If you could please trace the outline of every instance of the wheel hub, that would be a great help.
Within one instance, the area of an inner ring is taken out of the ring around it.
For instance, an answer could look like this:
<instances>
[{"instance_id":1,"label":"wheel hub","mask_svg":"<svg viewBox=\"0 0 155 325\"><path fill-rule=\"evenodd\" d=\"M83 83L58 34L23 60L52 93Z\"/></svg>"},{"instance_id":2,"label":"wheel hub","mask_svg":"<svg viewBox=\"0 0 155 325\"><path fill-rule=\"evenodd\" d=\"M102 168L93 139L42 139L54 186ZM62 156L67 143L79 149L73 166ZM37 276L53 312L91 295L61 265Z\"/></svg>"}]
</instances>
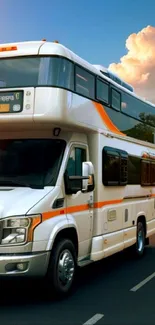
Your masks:
<instances>
[{"instance_id":1,"label":"wheel hub","mask_svg":"<svg viewBox=\"0 0 155 325\"><path fill-rule=\"evenodd\" d=\"M75 268L74 261L73 257L70 251L68 250L64 250L60 255L58 265L58 273L59 279L62 284L62 285L67 286L72 282L73 277Z\"/></svg>"}]
</instances>

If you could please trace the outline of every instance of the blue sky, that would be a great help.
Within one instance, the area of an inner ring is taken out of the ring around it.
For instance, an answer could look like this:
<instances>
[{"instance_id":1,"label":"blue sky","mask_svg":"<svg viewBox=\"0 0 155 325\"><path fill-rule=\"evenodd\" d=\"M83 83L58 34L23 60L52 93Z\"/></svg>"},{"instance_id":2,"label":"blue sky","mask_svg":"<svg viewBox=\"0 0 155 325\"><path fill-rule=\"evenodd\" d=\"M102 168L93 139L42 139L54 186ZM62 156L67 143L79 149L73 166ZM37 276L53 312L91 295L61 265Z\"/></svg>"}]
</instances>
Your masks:
<instances>
[{"instance_id":1,"label":"blue sky","mask_svg":"<svg viewBox=\"0 0 155 325\"><path fill-rule=\"evenodd\" d=\"M0 43L20 41L31 40L38 40L45 38L50 41L57 39L66 46L88 61L95 64L102 64L106 66L113 62L119 62L120 57L126 54L125 43L128 36L132 33L136 33L148 25L155 26L155 0L88 0L77 0L79 1L70 0L0 0Z\"/></svg>"}]
</instances>

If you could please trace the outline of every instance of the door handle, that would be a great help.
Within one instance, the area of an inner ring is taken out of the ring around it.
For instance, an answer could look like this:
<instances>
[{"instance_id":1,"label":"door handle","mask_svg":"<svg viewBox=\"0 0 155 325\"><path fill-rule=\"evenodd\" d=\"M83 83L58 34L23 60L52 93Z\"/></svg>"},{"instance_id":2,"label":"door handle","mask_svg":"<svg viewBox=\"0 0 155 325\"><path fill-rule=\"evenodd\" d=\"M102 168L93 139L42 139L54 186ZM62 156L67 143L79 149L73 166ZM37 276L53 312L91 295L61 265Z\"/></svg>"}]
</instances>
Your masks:
<instances>
[{"instance_id":1,"label":"door handle","mask_svg":"<svg viewBox=\"0 0 155 325\"><path fill-rule=\"evenodd\" d=\"M88 201L88 205L91 209L92 208L94 207L93 196L90 196L90 199Z\"/></svg>"}]
</instances>

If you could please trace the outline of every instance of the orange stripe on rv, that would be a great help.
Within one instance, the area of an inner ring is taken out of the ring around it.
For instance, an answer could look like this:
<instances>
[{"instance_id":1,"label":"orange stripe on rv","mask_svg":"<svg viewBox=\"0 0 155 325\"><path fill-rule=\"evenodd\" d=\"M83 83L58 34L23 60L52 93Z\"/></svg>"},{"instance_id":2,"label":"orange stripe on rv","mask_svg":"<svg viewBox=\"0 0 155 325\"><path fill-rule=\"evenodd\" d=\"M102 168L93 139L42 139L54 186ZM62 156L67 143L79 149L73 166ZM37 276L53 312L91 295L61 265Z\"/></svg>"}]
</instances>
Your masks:
<instances>
[{"instance_id":1,"label":"orange stripe on rv","mask_svg":"<svg viewBox=\"0 0 155 325\"><path fill-rule=\"evenodd\" d=\"M66 209L66 213L74 213L82 211L85 211L89 209L89 205L88 204L84 204L84 205L75 206L67 207Z\"/></svg>"},{"instance_id":2,"label":"orange stripe on rv","mask_svg":"<svg viewBox=\"0 0 155 325\"><path fill-rule=\"evenodd\" d=\"M64 209L60 209L55 211L47 212L42 213L42 220L44 221L51 218L62 215L69 213L74 213L89 210L89 205L87 204L83 204L85 205L81 205L68 207ZM100 202L95 202L94 204L94 208L102 208L104 206L114 204L118 204L122 202L123 200L124 199L120 199L118 200L112 200Z\"/></svg>"},{"instance_id":3,"label":"orange stripe on rv","mask_svg":"<svg viewBox=\"0 0 155 325\"><path fill-rule=\"evenodd\" d=\"M85 211L89 209L89 208L88 204L84 204L86 205L81 205L68 207L64 209L60 209L55 211L47 212L43 213L42 216L42 220L44 221L53 217L66 214L69 213L74 213L82 211Z\"/></svg>"},{"instance_id":4,"label":"orange stripe on rv","mask_svg":"<svg viewBox=\"0 0 155 325\"><path fill-rule=\"evenodd\" d=\"M114 204L118 204L123 202L123 199L120 199L116 200L112 200L100 202L95 202L94 204L94 208L102 208L104 206Z\"/></svg>"},{"instance_id":5,"label":"orange stripe on rv","mask_svg":"<svg viewBox=\"0 0 155 325\"><path fill-rule=\"evenodd\" d=\"M119 130L113 123L106 112L104 108L104 106L99 103L95 102L93 102L94 106L96 109L101 118L108 128L108 129L114 133L125 136L127 136Z\"/></svg>"}]
</instances>

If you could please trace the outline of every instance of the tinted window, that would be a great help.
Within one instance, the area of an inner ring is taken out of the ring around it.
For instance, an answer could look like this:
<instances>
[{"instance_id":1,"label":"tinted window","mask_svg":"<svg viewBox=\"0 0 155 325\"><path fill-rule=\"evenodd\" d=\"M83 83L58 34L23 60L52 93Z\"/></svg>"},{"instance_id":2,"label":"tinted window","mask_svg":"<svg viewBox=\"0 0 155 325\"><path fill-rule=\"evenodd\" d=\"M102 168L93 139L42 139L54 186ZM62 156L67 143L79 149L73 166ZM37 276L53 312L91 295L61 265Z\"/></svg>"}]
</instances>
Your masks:
<instances>
[{"instance_id":1,"label":"tinted window","mask_svg":"<svg viewBox=\"0 0 155 325\"><path fill-rule=\"evenodd\" d=\"M24 139L22 140L0 140L0 186L4 185L9 185L24 186L24 185L36 187L38 186L42 187L46 185L50 185L54 186L56 182L63 154L65 147L65 142L58 140L36 139Z\"/></svg>"},{"instance_id":2,"label":"tinted window","mask_svg":"<svg viewBox=\"0 0 155 325\"><path fill-rule=\"evenodd\" d=\"M103 149L102 156L102 180L104 185L125 185L127 184L128 174L128 159L127 161L128 156L127 153L121 150L113 148L106 147Z\"/></svg>"},{"instance_id":3,"label":"tinted window","mask_svg":"<svg viewBox=\"0 0 155 325\"><path fill-rule=\"evenodd\" d=\"M133 97L130 95L123 92L122 93L122 97L121 110L125 113L138 119L150 125L155 126L155 108L152 106L138 99Z\"/></svg>"},{"instance_id":4,"label":"tinted window","mask_svg":"<svg viewBox=\"0 0 155 325\"><path fill-rule=\"evenodd\" d=\"M86 150L82 148L73 148L70 155L67 166L67 170L68 176L82 176L82 162L86 161Z\"/></svg>"},{"instance_id":5,"label":"tinted window","mask_svg":"<svg viewBox=\"0 0 155 325\"><path fill-rule=\"evenodd\" d=\"M95 97L95 76L94 76L82 68L76 66L75 71L76 71L75 76L75 91L80 94L86 97L94 99Z\"/></svg>"},{"instance_id":6,"label":"tinted window","mask_svg":"<svg viewBox=\"0 0 155 325\"><path fill-rule=\"evenodd\" d=\"M39 71L40 67L41 59L40 57L27 57L23 58L18 58L4 59L0 59L0 88L17 87L35 86L38 85Z\"/></svg>"},{"instance_id":7,"label":"tinted window","mask_svg":"<svg viewBox=\"0 0 155 325\"><path fill-rule=\"evenodd\" d=\"M140 159L139 157L129 156L128 161L128 183L131 184L140 184L140 179L141 181L140 174L141 170L140 165Z\"/></svg>"},{"instance_id":8,"label":"tinted window","mask_svg":"<svg viewBox=\"0 0 155 325\"><path fill-rule=\"evenodd\" d=\"M143 107L141 106L141 102L135 98L126 93L122 92L122 97L121 110L125 113L129 115L137 118L139 117L139 113L140 111L143 112Z\"/></svg>"},{"instance_id":9,"label":"tinted window","mask_svg":"<svg viewBox=\"0 0 155 325\"><path fill-rule=\"evenodd\" d=\"M143 186L147 185L146 186L150 185L150 162L146 160L142 160L141 163L141 185Z\"/></svg>"},{"instance_id":10,"label":"tinted window","mask_svg":"<svg viewBox=\"0 0 155 325\"><path fill-rule=\"evenodd\" d=\"M109 117L117 128L128 136L133 138L145 141L152 143L155 143L155 128L154 128L149 125L143 123L137 120L111 108L105 105L104 108L107 113Z\"/></svg>"},{"instance_id":11,"label":"tinted window","mask_svg":"<svg viewBox=\"0 0 155 325\"><path fill-rule=\"evenodd\" d=\"M126 185L128 181L128 154L126 152L120 151L120 185Z\"/></svg>"},{"instance_id":12,"label":"tinted window","mask_svg":"<svg viewBox=\"0 0 155 325\"><path fill-rule=\"evenodd\" d=\"M73 63L65 59L66 58L51 57L48 71L48 85L51 85L59 87L66 88L72 90L74 90L74 67Z\"/></svg>"},{"instance_id":13,"label":"tinted window","mask_svg":"<svg viewBox=\"0 0 155 325\"><path fill-rule=\"evenodd\" d=\"M111 89L111 102L112 108L117 109L115 110L120 110L121 106L121 96L119 92L113 89Z\"/></svg>"},{"instance_id":14,"label":"tinted window","mask_svg":"<svg viewBox=\"0 0 155 325\"><path fill-rule=\"evenodd\" d=\"M151 185L155 185L155 162L151 162L151 164L150 168L151 168L150 172L150 176L151 180L149 181L151 181Z\"/></svg>"},{"instance_id":15,"label":"tinted window","mask_svg":"<svg viewBox=\"0 0 155 325\"><path fill-rule=\"evenodd\" d=\"M110 102L109 101L109 85L104 82L101 82L103 81L97 79L96 95L97 99L106 103Z\"/></svg>"},{"instance_id":16,"label":"tinted window","mask_svg":"<svg viewBox=\"0 0 155 325\"><path fill-rule=\"evenodd\" d=\"M120 172L119 155L118 153L113 151L114 152L105 152L104 150L103 168L103 181L104 185L118 185L120 176Z\"/></svg>"},{"instance_id":17,"label":"tinted window","mask_svg":"<svg viewBox=\"0 0 155 325\"><path fill-rule=\"evenodd\" d=\"M70 155L67 166L66 171L67 175L70 176L82 176L82 163L86 161L86 150L82 148L73 148ZM72 185L75 187L80 187L81 185L81 180L74 180L73 182L72 180Z\"/></svg>"},{"instance_id":18,"label":"tinted window","mask_svg":"<svg viewBox=\"0 0 155 325\"><path fill-rule=\"evenodd\" d=\"M0 88L16 87L41 86L53 86L62 87L73 90L74 88L74 64L64 58L52 57L43 57L26 57L6 59L0 59Z\"/></svg>"}]
</instances>

